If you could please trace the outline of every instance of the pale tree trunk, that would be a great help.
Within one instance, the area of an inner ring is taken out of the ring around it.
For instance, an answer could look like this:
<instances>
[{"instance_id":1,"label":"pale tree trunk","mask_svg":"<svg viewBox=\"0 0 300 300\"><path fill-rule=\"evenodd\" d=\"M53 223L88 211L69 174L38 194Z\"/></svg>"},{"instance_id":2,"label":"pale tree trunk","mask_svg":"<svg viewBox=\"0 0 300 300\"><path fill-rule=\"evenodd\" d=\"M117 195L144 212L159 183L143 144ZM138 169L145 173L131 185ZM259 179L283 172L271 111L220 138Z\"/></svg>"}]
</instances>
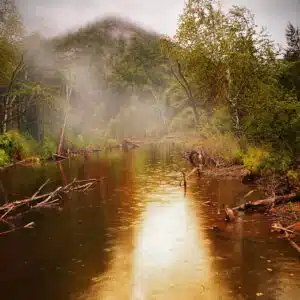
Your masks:
<instances>
[{"instance_id":1,"label":"pale tree trunk","mask_svg":"<svg viewBox=\"0 0 300 300\"><path fill-rule=\"evenodd\" d=\"M7 127L8 113L8 97L6 97L4 101L4 112L3 121L2 132L4 135L7 131Z\"/></svg>"},{"instance_id":2,"label":"pale tree trunk","mask_svg":"<svg viewBox=\"0 0 300 300\"><path fill-rule=\"evenodd\" d=\"M227 86L228 84L227 91L227 99L229 103L231 111L233 115L232 116L233 123L237 136L240 137L241 133L240 121L240 117L238 105L240 95L244 87L244 82L240 87L240 88L236 94L232 98L232 84L230 70L228 67L227 72Z\"/></svg>"},{"instance_id":3,"label":"pale tree trunk","mask_svg":"<svg viewBox=\"0 0 300 300\"><path fill-rule=\"evenodd\" d=\"M23 56L21 56L21 58L18 64L14 70L11 76L8 87L7 92L7 94L4 100L4 113L2 123L2 133L6 133L7 132L8 124L9 110L11 107L16 98L16 96L13 96L11 99L11 92L16 78L18 74L23 68L24 67L23 60Z\"/></svg>"},{"instance_id":4,"label":"pale tree trunk","mask_svg":"<svg viewBox=\"0 0 300 300\"><path fill-rule=\"evenodd\" d=\"M64 119L60 134L59 141L57 149L57 154L60 155L61 155L61 152L63 144L64 137L65 131L66 126L67 122L69 107L70 100L72 91L72 88L67 82L66 87L66 103Z\"/></svg>"},{"instance_id":5,"label":"pale tree trunk","mask_svg":"<svg viewBox=\"0 0 300 300\"><path fill-rule=\"evenodd\" d=\"M163 122L164 128L165 129L166 129L167 121L167 119L166 119L164 111L160 106L159 96L151 89L151 94L152 92L153 97L155 100L155 105L157 108L159 112L160 116Z\"/></svg>"}]
</instances>

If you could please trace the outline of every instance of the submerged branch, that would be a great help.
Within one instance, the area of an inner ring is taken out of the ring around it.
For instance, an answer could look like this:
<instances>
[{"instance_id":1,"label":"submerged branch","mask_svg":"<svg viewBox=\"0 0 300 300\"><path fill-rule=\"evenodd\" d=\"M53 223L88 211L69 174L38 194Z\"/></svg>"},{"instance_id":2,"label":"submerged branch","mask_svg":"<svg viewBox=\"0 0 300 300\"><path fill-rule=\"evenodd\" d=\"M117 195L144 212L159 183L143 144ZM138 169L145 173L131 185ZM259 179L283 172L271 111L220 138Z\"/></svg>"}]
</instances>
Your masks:
<instances>
[{"instance_id":1,"label":"submerged branch","mask_svg":"<svg viewBox=\"0 0 300 300\"><path fill-rule=\"evenodd\" d=\"M70 184L63 186L57 187L54 191L40 195L39 194L45 186L49 183L49 179L39 187L37 191L29 198L8 203L6 203L0 207L0 211L2 214L0 217L0 221L7 224L10 224L10 228L15 225L6 220L7 218L20 213L25 213L34 208L49 207L57 205L62 201L64 195L71 192L76 191L80 191L84 192L95 186L95 184L104 178L99 179L94 179L78 180L74 179ZM20 227L16 228L13 228L7 231L0 233L0 235L6 234L15 231L24 227Z\"/></svg>"},{"instance_id":2,"label":"submerged branch","mask_svg":"<svg viewBox=\"0 0 300 300\"><path fill-rule=\"evenodd\" d=\"M255 209L265 208L265 209L273 207L277 205L287 203L291 201L299 200L300 196L295 193L291 193L291 194L273 197L265 199L252 202L247 202L240 205L231 209L236 210L243 211L250 210L257 210Z\"/></svg>"}]
</instances>

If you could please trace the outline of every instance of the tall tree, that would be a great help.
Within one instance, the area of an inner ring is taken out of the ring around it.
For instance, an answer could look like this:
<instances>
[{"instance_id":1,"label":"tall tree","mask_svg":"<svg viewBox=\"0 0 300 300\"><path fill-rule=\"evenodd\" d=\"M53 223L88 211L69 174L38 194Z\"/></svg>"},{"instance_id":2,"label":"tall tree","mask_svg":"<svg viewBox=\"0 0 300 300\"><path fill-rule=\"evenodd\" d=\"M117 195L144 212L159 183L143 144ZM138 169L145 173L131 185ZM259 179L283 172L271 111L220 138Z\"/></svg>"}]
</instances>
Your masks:
<instances>
[{"instance_id":1,"label":"tall tree","mask_svg":"<svg viewBox=\"0 0 300 300\"><path fill-rule=\"evenodd\" d=\"M297 25L297 27L290 23L288 23L286 30L286 37L288 46L286 50L285 57L288 61L295 61L300 59L300 29Z\"/></svg>"}]
</instances>

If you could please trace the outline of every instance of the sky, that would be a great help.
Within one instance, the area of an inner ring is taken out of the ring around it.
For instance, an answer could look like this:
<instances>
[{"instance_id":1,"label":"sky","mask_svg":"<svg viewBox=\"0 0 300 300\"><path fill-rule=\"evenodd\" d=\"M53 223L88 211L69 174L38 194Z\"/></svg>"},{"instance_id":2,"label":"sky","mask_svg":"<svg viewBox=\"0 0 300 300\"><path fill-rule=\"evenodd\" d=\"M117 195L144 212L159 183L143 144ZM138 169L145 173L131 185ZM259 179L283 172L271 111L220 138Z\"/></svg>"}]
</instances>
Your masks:
<instances>
[{"instance_id":1,"label":"sky","mask_svg":"<svg viewBox=\"0 0 300 300\"><path fill-rule=\"evenodd\" d=\"M96 0L15 0L20 9L23 14L25 23L29 31L39 31L45 36L53 36L79 27L92 21L110 15L119 16L130 20L147 29L153 30L159 33L166 34L171 36L175 34L179 14L183 11L184 4L185 0ZM222 0L225 9L233 5L239 5L248 7L255 14L257 25L266 27L274 40L278 43L285 44L285 27L289 21L296 25L300 25L300 0Z\"/></svg>"}]
</instances>

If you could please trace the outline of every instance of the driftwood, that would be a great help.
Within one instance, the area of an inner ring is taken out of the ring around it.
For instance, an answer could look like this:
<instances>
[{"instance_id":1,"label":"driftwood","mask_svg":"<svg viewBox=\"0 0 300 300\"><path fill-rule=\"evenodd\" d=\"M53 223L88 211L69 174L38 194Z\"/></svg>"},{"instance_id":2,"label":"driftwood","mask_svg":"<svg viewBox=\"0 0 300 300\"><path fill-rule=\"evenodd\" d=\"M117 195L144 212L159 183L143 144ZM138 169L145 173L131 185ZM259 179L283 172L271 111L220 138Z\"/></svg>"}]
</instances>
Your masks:
<instances>
[{"instance_id":1,"label":"driftwood","mask_svg":"<svg viewBox=\"0 0 300 300\"><path fill-rule=\"evenodd\" d=\"M272 225L272 229L275 231L285 232L284 233L284 235L285 237L292 247L300 253L300 247L295 243L297 242L293 241L291 237L297 235L299 235L300 234L296 232L284 227L278 222L277 222ZM294 223L293 226L295 225Z\"/></svg>"},{"instance_id":2,"label":"driftwood","mask_svg":"<svg viewBox=\"0 0 300 300\"><path fill-rule=\"evenodd\" d=\"M210 167L214 166L214 167L219 165L219 162L205 151L203 148L199 148L191 151L188 151L184 153L184 157L190 162L192 166L200 169L200 170L204 167Z\"/></svg>"},{"instance_id":3,"label":"driftwood","mask_svg":"<svg viewBox=\"0 0 300 300\"><path fill-rule=\"evenodd\" d=\"M187 179L187 177L184 171L181 171L181 172L183 176L183 181L184 191L184 195L186 195L187 185L186 177ZM180 185L181 187L181 183L180 181Z\"/></svg>"},{"instance_id":4,"label":"driftwood","mask_svg":"<svg viewBox=\"0 0 300 300\"><path fill-rule=\"evenodd\" d=\"M27 158L20 160L16 160L12 163L2 168L5 169L19 165L23 165L31 163L33 164L39 161L39 159L35 157L27 157Z\"/></svg>"},{"instance_id":5,"label":"driftwood","mask_svg":"<svg viewBox=\"0 0 300 300\"><path fill-rule=\"evenodd\" d=\"M139 145L127 139L124 139L121 144L122 150L124 151L128 151L130 149L138 148L139 146Z\"/></svg>"},{"instance_id":6,"label":"driftwood","mask_svg":"<svg viewBox=\"0 0 300 300\"><path fill-rule=\"evenodd\" d=\"M235 220L235 216L233 210L226 206L224 207L225 213L225 217L226 221L231 222Z\"/></svg>"},{"instance_id":7,"label":"driftwood","mask_svg":"<svg viewBox=\"0 0 300 300\"><path fill-rule=\"evenodd\" d=\"M271 208L280 204L282 204L287 203L291 201L295 201L300 199L300 195L298 195L295 193L291 193L291 194L279 196L272 197L265 199L251 202L247 202L242 204L239 206L232 208L232 210L244 211L249 210L266 209Z\"/></svg>"},{"instance_id":8,"label":"driftwood","mask_svg":"<svg viewBox=\"0 0 300 300\"><path fill-rule=\"evenodd\" d=\"M62 202L63 196L68 193L75 191L82 191L84 192L92 188L95 184L104 179L102 178L99 179L95 179L79 180L74 179L72 182L67 185L58 187L53 191L48 193L40 194L43 188L49 183L49 179L29 198L12 202L5 203L4 205L0 206L0 222L10 225L11 229L0 233L0 236L14 231L25 227L13 227L15 226L7 220L9 218L20 213L24 213L32 209L36 208L51 207L56 205ZM29 228L32 227L27 224L25 228ZM28 223L31 225L34 223Z\"/></svg>"},{"instance_id":9,"label":"driftwood","mask_svg":"<svg viewBox=\"0 0 300 300\"><path fill-rule=\"evenodd\" d=\"M52 154L53 161L54 160L61 160L66 159L69 157L57 154Z\"/></svg>"},{"instance_id":10,"label":"driftwood","mask_svg":"<svg viewBox=\"0 0 300 300\"><path fill-rule=\"evenodd\" d=\"M102 149L97 148L93 149L83 149L71 151L69 148L67 151L63 152L60 154L56 153L52 154L52 155L49 159L49 160L53 160L58 161L66 159L72 156L81 155L85 155L102 151Z\"/></svg>"},{"instance_id":11,"label":"driftwood","mask_svg":"<svg viewBox=\"0 0 300 300\"><path fill-rule=\"evenodd\" d=\"M103 151L103 149L98 148L94 148L92 149L88 149L72 150L68 149L64 154L65 156L74 155L78 155L94 153Z\"/></svg>"}]
</instances>

